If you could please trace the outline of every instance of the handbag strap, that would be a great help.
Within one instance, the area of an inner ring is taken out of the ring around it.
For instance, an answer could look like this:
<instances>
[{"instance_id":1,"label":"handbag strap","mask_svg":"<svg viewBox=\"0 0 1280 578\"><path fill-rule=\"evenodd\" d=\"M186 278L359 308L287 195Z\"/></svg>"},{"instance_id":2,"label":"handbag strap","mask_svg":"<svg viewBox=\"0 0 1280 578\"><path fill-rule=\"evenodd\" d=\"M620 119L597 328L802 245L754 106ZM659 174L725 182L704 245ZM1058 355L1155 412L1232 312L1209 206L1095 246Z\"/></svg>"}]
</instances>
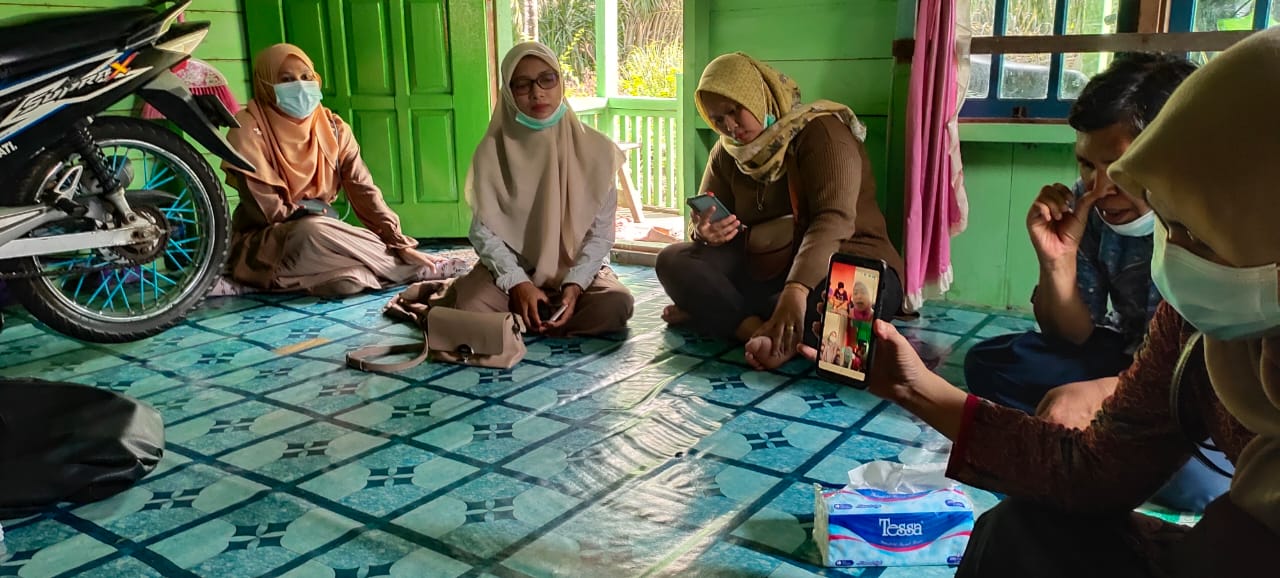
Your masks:
<instances>
[{"instance_id":1,"label":"handbag strap","mask_svg":"<svg viewBox=\"0 0 1280 578\"><path fill-rule=\"evenodd\" d=\"M363 371L398 372L418 366L426 360L430 353L426 330L424 327L422 345L410 344L371 346L360 348L347 353L346 360L348 366ZM412 353L420 350L418 356L407 361L390 363L380 363L368 360L399 354Z\"/></svg>"}]
</instances>

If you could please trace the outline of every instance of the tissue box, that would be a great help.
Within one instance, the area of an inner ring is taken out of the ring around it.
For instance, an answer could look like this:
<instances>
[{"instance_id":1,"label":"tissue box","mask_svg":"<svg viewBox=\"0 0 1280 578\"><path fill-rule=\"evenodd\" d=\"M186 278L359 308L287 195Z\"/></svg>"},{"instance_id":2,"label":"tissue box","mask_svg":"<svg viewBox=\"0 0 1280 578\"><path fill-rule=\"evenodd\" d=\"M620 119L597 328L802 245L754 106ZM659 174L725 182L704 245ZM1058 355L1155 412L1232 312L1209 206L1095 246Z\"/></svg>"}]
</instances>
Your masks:
<instances>
[{"instance_id":1,"label":"tissue box","mask_svg":"<svg viewBox=\"0 0 1280 578\"><path fill-rule=\"evenodd\" d=\"M919 491L903 493L870 487L848 487L838 490L826 490L815 484L815 517L813 535L826 567L857 567L955 565L960 562L973 528L974 518L972 501L953 483L935 489L920 489L921 484L900 484ZM884 478L879 478L877 485L883 486Z\"/></svg>"}]
</instances>

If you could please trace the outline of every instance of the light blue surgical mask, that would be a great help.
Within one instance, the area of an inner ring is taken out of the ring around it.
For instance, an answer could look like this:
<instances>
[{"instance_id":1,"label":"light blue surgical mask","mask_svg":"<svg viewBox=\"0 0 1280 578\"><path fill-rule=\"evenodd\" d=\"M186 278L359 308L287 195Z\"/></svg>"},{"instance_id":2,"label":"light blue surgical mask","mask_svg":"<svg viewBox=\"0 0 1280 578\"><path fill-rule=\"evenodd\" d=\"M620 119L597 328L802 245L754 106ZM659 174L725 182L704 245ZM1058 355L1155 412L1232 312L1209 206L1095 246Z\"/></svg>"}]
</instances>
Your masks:
<instances>
[{"instance_id":1,"label":"light blue surgical mask","mask_svg":"<svg viewBox=\"0 0 1280 578\"><path fill-rule=\"evenodd\" d=\"M293 118L302 119L308 118L321 103L322 95L319 83L314 81L295 81L273 85L276 95L277 106L285 113Z\"/></svg>"},{"instance_id":2,"label":"light blue surgical mask","mask_svg":"<svg viewBox=\"0 0 1280 578\"><path fill-rule=\"evenodd\" d=\"M1149 236L1153 234L1156 222L1156 217L1154 211L1150 211L1130 222L1122 224L1113 224L1103 219L1103 222L1116 233L1122 236L1129 237L1140 237Z\"/></svg>"},{"instance_id":3,"label":"light blue surgical mask","mask_svg":"<svg viewBox=\"0 0 1280 578\"><path fill-rule=\"evenodd\" d=\"M562 119L567 110L567 105L562 101L553 114L544 119L537 119L517 110L516 121L522 125L533 130L538 131L554 126Z\"/></svg>"}]
</instances>

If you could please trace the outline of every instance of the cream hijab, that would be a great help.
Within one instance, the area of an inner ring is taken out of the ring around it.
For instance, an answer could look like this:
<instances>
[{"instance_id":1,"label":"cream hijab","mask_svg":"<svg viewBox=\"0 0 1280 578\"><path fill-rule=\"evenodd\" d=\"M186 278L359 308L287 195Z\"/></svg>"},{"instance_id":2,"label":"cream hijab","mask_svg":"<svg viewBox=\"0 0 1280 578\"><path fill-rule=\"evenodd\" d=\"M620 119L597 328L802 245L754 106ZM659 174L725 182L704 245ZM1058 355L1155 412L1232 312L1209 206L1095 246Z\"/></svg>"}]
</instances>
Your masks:
<instances>
[{"instance_id":1,"label":"cream hijab","mask_svg":"<svg viewBox=\"0 0 1280 578\"><path fill-rule=\"evenodd\" d=\"M516 66L525 57L541 58L560 74L560 67L554 53L538 42L524 42L513 47L501 64L501 100L496 106L486 133L476 149L466 180L466 197L476 217L532 266L531 279L536 286L558 289L581 250L585 237L600 209L614 192L614 181L623 157L619 148L605 135L581 123L570 109L555 126L535 131L516 122L517 107L509 85Z\"/></svg>"},{"instance_id":2,"label":"cream hijab","mask_svg":"<svg viewBox=\"0 0 1280 578\"><path fill-rule=\"evenodd\" d=\"M790 143L809 122L823 115L835 115L848 126L859 141L865 140L866 129L849 107L829 100L819 100L803 105L798 85L790 78L767 65L741 52L720 55L706 66L702 74L695 96L695 103L699 113L707 124L714 126L702 103L701 94L714 93L735 101L754 114L763 124L767 115L771 115L777 120L750 143L738 144L729 136L721 135L721 146L735 159L738 169L758 182L771 183L777 181L785 171L785 155Z\"/></svg>"},{"instance_id":3,"label":"cream hijab","mask_svg":"<svg viewBox=\"0 0 1280 578\"><path fill-rule=\"evenodd\" d=\"M247 108L238 115L242 118L247 114L257 131L252 130L248 122L242 122L245 128L232 130L227 134L230 143L258 169L254 172L246 172L224 163L224 170L236 170L246 178L285 189L290 202L313 198L329 198L337 192L337 159L339 145L330 111L322 105L306 119L295 119L281 112L275 105L276 100L274 88L281 68L289 57L297 57L314 70L312 60L299 48L289 44L277 44L262 50L255 59L253 84L254 96Z\"/></svg>"},{"instance_id":4,"label":"cream hijab","mask_svg":"<svg viewBox=\"0 0 1280 578\"><path fill-rule=\"evenodd\" d=\"M1254 34L1213 59L1181 84L1156 119L1109 170L1110 178L1131 195L1146 191L1154 208L1164 219L1177 221L1228 261L1242 268L1280 263L1280 161L1280 67L1280 27ZM1230 494L1234 503L1280 535L1280 336L1262 339L1231 341L1205 340L1205 359L1214 390L1227 410L1256 437L1246 446L1236 463Z\"/></svg>"}]
</instances>

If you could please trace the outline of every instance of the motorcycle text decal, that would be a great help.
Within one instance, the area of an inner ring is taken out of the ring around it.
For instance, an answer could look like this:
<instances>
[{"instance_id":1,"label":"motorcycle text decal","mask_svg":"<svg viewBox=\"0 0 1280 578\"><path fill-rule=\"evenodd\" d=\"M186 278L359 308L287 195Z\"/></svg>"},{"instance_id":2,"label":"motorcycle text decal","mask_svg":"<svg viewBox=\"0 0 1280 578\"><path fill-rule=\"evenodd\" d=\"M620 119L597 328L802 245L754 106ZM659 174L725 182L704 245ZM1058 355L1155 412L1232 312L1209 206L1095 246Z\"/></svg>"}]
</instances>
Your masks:
<instances>
[{"instance_id":1,"label":"motorcycle text decal","mask_svg":"<svg viewBox=\"0 0 1280 578\"><path fill-rule=\"evenodd\" d=\"M65 78L50 84L32 93L19 103L0 124L0 140L7 139L33 120L39 119L65 106L90 100L108 91L117 83L144 73L152 67L136 69L128 67L137 53L121 54L102 66L78 78ZM83 93L87 89L94 89Z\"/></svg>"},{"instance_id":2,"label":"motorcycle text decal","mask_svg":"<svg viewBox=\"0 0 1280 578\"><path fill-rule=\"evenodd\" d=\"M6 142L0 145L0 158L4 158L14 152L16 152L17 148L15 144L11 142Z\"/></svg>"}]
</instances>

